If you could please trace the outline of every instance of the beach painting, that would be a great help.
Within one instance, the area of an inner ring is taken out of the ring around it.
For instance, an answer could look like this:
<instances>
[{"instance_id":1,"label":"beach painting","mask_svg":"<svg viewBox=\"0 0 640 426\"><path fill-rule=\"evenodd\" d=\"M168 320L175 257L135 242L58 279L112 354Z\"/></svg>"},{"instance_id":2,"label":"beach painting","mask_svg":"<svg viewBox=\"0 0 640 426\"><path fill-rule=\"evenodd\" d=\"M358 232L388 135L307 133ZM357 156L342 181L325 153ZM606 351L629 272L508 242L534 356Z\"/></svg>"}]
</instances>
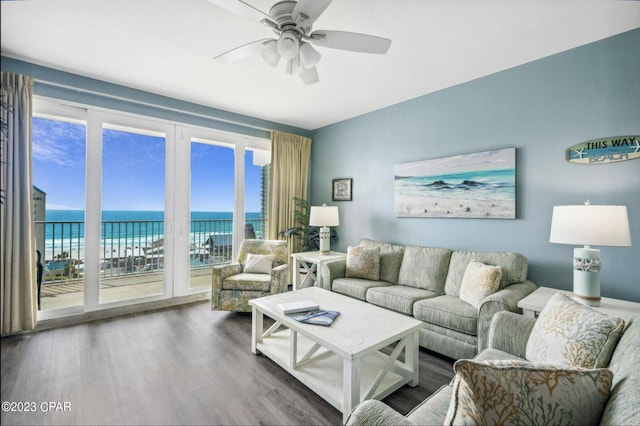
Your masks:
<instances>
[{"instance_id":1,"label":"beach painting","mask_svg":"<svg viewBox=\"0 0 640 426\"><path fill-rule=\"evenodd\" d=\"M484 218L515 219L516 190L515 179L515 148L502 149L399 164L395 165L395 209L397 217Z\"/></svg>"}]
</instances>

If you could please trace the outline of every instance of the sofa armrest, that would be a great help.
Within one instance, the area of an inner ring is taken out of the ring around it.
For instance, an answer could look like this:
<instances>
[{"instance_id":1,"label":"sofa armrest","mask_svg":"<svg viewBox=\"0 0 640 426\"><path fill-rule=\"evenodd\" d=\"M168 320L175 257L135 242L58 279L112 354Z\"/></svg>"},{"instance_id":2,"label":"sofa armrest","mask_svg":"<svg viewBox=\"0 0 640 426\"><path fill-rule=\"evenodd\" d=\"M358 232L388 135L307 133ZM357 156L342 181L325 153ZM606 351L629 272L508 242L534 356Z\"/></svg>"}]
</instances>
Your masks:
<instances>
[{"instance_id":1,"label":"sofa armrest","mask_svg":"<svg viewBox=\"0 0 640 426\"><path fill-rule=\"evenodd\" d=\"M276 267L271 270L271 281L270 290L271 294L278 294L286 291L288 286L289 272L289 264L284 264Z\"/></svg>"},{"instance_id":2,"label":"sofa armrest","mask_svg":"<svg viewBox=\"0 0 640 426\"><path fill-rule=\"evenodd\" d=\"M242 272L242 268L240 264L236 263L221 265L217 265L212 268L212 286L211 303L212 309L217 309L219 306L219 302L220 292L222 289L222 284L224 280L233 275L238 274Z\"/></svg>"},{"instance_id":3,"label":"sofa armrest","mask_svg":"<svg viewBox=\"0 0 640 426\"><path fill-rule=\"evenodd\" d=\"M526 351L526 347L530 333L536 321L535 318L528 317L512 312L505 311L495 314L492 320L489 331L488 342L488 347L506 352L524 359Z\"/></svg>"},{"instance_id":4,"label":"sofa armrest","mask_svg":"<svg viewBox=\"0 0 640 426\"><path fill-rule=\"evenodd\" d=\"M488 333L492 318L497 312L504 311L509 311L518 313L521 311L517 306L518 301L522 299L535 290L537 287L532 281L527 281L520 283L512 284L501 290L488 296L480 301L481 305L479 310L477 335L478 337L478 352L488 347Z\"/></svg>"},{"instance_id":5,"label":"sofa armrest","mask_svg":"<svg viewBox=\"0 0 640 426\"><path fill-rule=\"evenodd\" d=\"M346 425L414 425L407 418L382 402L377 400L366 400L355 407L350 414L345 424Z\"/></svg>"},{"instance_id":6,"label":"sofa armrest","mask_svg":"<svg viewBox=\"0 0 640 426\"><path fill-rule=\"evenodd\" d=\"M337 278L341 278L345 277L346 267L346 259L339 259L331 261L321 264L318 273L319 280L316 283L316 284L327 290L331 290L333 280Z\"/></svg>"}]
</instances>

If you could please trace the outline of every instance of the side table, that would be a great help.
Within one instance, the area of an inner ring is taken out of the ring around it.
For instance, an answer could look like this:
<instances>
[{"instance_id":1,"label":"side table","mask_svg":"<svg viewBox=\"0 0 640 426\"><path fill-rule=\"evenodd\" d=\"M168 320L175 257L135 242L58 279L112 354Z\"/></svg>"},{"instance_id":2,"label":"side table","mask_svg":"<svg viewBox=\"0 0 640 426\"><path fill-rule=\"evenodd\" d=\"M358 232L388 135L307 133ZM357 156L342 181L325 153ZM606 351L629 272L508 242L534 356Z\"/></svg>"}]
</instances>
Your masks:
<instances>
[{"instance_id":1,"label":"side table","mask_svg":"<svg viewBox=\"0 0 640 426\"><path fill-rule=\"evenodd\" d=\"M548 301L555 293L559 291L570 297L572 296L572 292L546 287L540 287L518 302L517 306L523 310L523 315L530 317L537 317ZM627 323L631 317L640 312L640 303L633 302L616 299L602 297L600 306L592 308L614 317L622 318Z\"/></svg>"},{"instance_id":2,"label":"side table","mask_svg":"<svg viewBox=\"0 0 640 426\"><path fill-rule=\"evenodd\" d=\"M310 251L306 252L294 253L291 255L294 261L293 286L294 291L301 288L314 286L319 279L317 275L318 267L326 262L341 259L346 259L347 255L346 253L336 252L332 251L327 254L322 254L318 251ZM307 273L301 281L300 277L300 269Z\"/></svg>"}]
</instances>

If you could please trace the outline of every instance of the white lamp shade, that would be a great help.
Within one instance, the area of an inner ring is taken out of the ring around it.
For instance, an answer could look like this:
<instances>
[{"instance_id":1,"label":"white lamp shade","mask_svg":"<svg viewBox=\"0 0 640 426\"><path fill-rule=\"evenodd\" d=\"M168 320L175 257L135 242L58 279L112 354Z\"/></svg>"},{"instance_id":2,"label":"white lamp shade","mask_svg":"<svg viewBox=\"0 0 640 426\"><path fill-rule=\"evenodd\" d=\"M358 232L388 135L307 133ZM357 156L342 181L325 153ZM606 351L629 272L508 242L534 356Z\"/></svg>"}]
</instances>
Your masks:
<instances>
[{"instance_id":1,"label":"white lamp shade","mask_svg":"<svg viewBox=\"0 0 640 426\"><path fill-rule=\"evenodd\" d=\"M577 245L616 246L631 246L631 239L626 206L596 205L573 205L569 206L554 206L551 225L550 242Z\"/></svg>"},{"instance_id":2,"label":"white lamp shade","mask_svg":"<svg viewBox=\"0 0 640 426\"><path fill-rule=\"evenodd\" d=\"M302 64L305 68L313 68L319 61L322 55L314 49L310 44L305 42L301 44L300 49L300 57Z\"/></svg>"},{"instance_id":3,"label":"white lamp shade","mask_svg":"<svg viewBox=\"0 0 640 426\"><path fill-rule=\"evenodd\" d=\"M293 33L289 32L283 32L280 37L276 44L277 50L281 57L289 60L293 59L297 57L299 52L299 41Z\"/></svg>"},{"instance_id":4,"label":"white lamp shade","mask_svg":"<svg viewBox=\"0 0 640 426\"><path fill-rule=\"evenodd\" d=\"M328 206L324 205L322 206L312 206L310 212L309 226L314 226L323 227L326 226L339 226L339 221L338 206Z\"/></svg>"},{"instance_id":5,"label":"white lamp shade","mask_svg":"<svg viewBox=\"0 0 640 426\"><path fill-rule=\"evenodd\" d=\"M278 52L277 45L277 40L273 40L268 43L269 47L261 52L263 58L271 67L276 68L281 57Z\"/></svg>"}]
</instances>

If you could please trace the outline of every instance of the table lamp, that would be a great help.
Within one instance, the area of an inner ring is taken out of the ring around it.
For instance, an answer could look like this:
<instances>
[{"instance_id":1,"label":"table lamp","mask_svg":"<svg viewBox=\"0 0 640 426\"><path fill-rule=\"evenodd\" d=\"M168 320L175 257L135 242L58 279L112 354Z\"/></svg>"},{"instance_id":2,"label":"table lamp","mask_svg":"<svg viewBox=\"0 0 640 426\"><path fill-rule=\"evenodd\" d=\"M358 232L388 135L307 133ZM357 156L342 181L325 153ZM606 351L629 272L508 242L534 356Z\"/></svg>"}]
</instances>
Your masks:
<instances>
[{"instance_id":1,"label":"table lamp","mask_svg":"<svg viewBox=\"0 0 640 426\"><path fill-rule=\"evenodd\" d=\"M591 205L588 200L584 205L554 206L553 210L550 235L550 242L576 245L583 244L584 248L574 248L573 269L573 291L575 299L583 304L596 307L600 305L600 271L601 267L600 250L589 247L593 245L604 246L631 246L631 239L626 206L600 205Z\"/></svg>"},{"instance_id":2,"label":"table lamp","mask_svg":"<svg viewBox=\"0 0 640 426\"><path fill-rule=\"evenodd\" d=\"M327 206L324 204L321 206L312 206L310 210L309 226L315 226L320 227L319 235L320 239L319 244L320 254L329 254L330 250L330 226L339 226L339 221L338 206Z\"/></svg>"}]
</instances>

